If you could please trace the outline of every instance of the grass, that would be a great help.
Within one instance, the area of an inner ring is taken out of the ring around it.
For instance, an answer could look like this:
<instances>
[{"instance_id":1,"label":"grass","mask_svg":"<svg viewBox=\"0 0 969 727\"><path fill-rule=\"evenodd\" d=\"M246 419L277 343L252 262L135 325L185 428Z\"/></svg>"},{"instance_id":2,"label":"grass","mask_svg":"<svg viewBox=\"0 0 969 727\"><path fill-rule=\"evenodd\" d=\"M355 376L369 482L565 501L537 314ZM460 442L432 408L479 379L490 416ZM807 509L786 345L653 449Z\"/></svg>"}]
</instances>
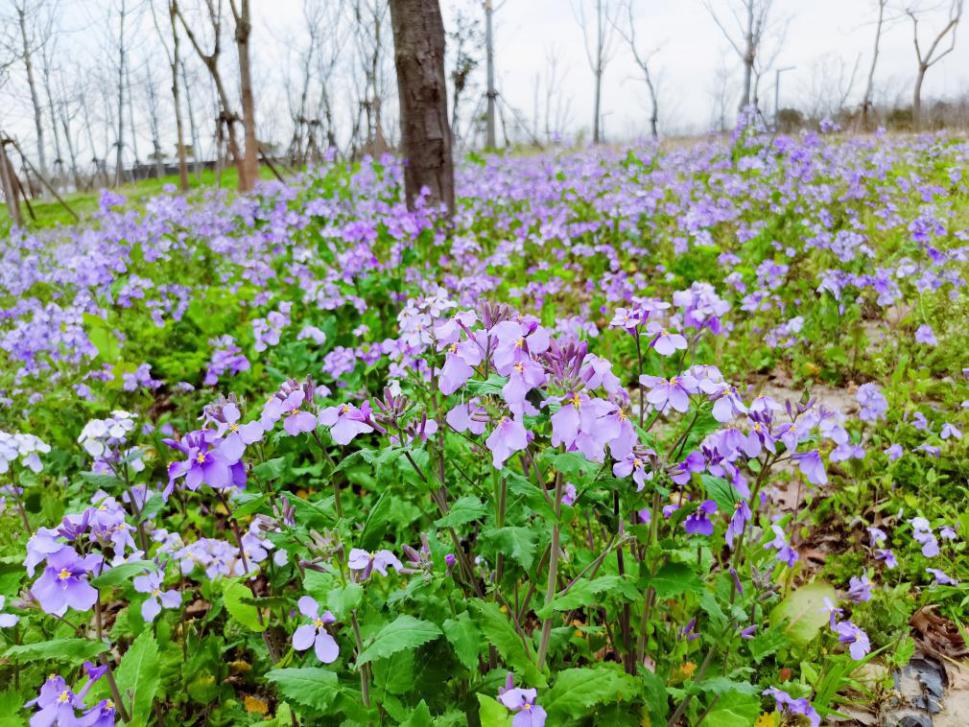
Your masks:
<instances>
[{"instance_id":1,"label":"grass","mask_svg":"<svg viewBox=\"0 0 969 727\"><path fill-rule=\"evenodd\" d=\"M73 217L57 199L50 197L29 200L35 219L31 218L27 205L21 204L26 229L33 231L76 223ZM139 209L146 200L161 193L164 187L169 184L177 186L179 181L178 175L170 175L159 178L151 178L125 184L114 190L125 196L130 204ZM221 188L233 192L238 188L238 174L234 166L223 170L219 181L213 169L205 169L199 174L189 173L190 194L204 190ZM101 188L61 195L65 201L84 221L97 212ZM10 230L10 218L5 203L0 208L0 234L5 236ZM260 178L264 180L275 178L269 168L264 165L260 167Z\"/></svg>"}]
</instances>

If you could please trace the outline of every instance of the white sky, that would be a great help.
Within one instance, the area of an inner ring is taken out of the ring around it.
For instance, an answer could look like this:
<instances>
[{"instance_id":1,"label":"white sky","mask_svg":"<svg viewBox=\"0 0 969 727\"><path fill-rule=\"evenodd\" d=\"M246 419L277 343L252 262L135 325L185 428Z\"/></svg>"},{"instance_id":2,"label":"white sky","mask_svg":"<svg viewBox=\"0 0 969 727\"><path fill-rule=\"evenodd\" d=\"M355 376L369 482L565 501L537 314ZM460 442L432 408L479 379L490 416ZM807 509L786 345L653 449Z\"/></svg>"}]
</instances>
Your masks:
<instances>
[{"instance_id":1,"label":"white sky","mask_svg":"<svg viewBox=\"0 0 969 727\"><path fill-rule=\"evenodd\" d=\"M496 58L499 92L512 111L505 113L511 127L514 114L528 121L535 116L536 78L538 82L539 117L544 116L548 57L555 56L561 81L555 86L553 105L569 109L566 136L591 135L593 82L573 4L584 1L590 21L594 0L496 0ZM651 62L660 87L662 133L703 133L714 124L715 86L729 89L729 124L738 98L742 65L699 0L635 0L638 39L644 51L659 49ZM788 29L774 65L796 67L783 75L781 104L812 112L820 101L836 98L858 61L849 105L858 105L870 63L876 13L876 0L774 0L773 18ZM55 85L87 103L95 122L95 153L102 158L114 142L113 132L103 127L114 116L113 11L122 0L61 0L55 58ZM284 79L298 80L298 52L307 42L302 11L304 0L252 0L255 17L252 44L260 138L286 145L292 132ZM927 46L946 22L949 0L891 0L876 78L876 102L909 104L916 65L910 20L902 14L905 2L920 6L922 46ZM150 69L159 100L164 150L175 148L167 64L148 12L149 0L126 0L142 10L130 34L138 150L142 160L150 149L146 85ZM613 57L605 72L602 109L607 140L641 137L648 132L648 93L624 39L613 33ZM26 150L34 149L31 105L21 64L13 64L6 79L0 78L0 126L17 134ZM969 28L961 27L955 51L929 70L923 93L925 99L962 96L969 92ZM344 45L342 63L331 83L341 143L345 141L356 104L350 73L356 59L352 39ZM211 155L213 102L206 75L185 39L181 45L194 79L193 106L203 134L202 153ZM483 21L482 0L441 0L446 28L452 29L458 9ZM463 105L463 128L484 93L484 50L476 49L481 61ZM384 104L387 127L395 127L396 84L388 73ZM225 38L223 61L228 85L235 91L235 51L230 37ZM774 72L763 78L760 93L762 110L773 112ZM72 121L81 160L91 159L79 114ZM8 0L0 0L0 31L10 32ZM393 71L389 19L385 27L386 71ZM727 8L740 0L710 0L727 18ZM511 129L513 139L525 140L520 129ZM325 8L342 0L315 0ZM351 29L344 24L341 37L351 38ZM392 142L398 135L395 128L386 128ZM131 143L125 142L126 157L131 154ZM766 51L778 43L767 40ZM182 0L187 7L199 0Z\"/></svg>"}]
</instances>

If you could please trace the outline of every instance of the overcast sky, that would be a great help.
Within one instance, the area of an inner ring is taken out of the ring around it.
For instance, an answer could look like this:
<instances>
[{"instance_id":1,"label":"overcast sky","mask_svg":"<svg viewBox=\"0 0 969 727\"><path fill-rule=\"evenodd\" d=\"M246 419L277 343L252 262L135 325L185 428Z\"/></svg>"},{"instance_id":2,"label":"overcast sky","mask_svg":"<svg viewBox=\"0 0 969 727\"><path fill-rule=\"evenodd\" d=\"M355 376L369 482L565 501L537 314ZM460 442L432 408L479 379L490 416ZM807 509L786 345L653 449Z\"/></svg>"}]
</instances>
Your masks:
<instances>
[{"instance_id":1,"label":"overcast sky","mask_svg":"<svg viewBox=\"0 0 969 727\"><path fill-rule=\"evenodd\" d=\"M661 121L668 131L709 129L717 69L725 65L731 72L734 108L740 83L740 62L699 0L636 0L638 40L644 49L660 48L653 61L661 80ZM496 51L501 93L526 114L532 110L534 76L545 72L547 54L553 47L568 73L560 92L572 98L573 123L591 127L593 78L584 51L582 34L569 0L506 0L497 16ZM815 95L811 89L822 81L819 65L826 62L832 77L839 62L843 62L845 82L860 56L852 99L861 99L869 67L877 13L875 0L775 0L773 16L788 28L777 60L777 66L796 66L781 78L781 105L809 106ZM649 107L645 86L623 39L615 37L615 56L605 72L603 111L607 133L632 137L643 130ZM913 3L890 2L888 17L899 18L888 24L883 36L876 80L876 98L909 102L916 68L911 22L901 11ZM969 29L962 27L955 51L929 71L923 93L925 98L960 94L969 90ZM946 24L948 1L919 4L925 11L920 27L924 45ZM762 82L761 99L773 107L774 73ZM714 7L726 9L733 0L713 0ZM594 0L584 0L590 9Z\"/></svg>"},{"instance_id":2,"label":"overcast sky","mask_svg":"<svg viewBox=\"0 0 969 727\"><path fill-rule=\"evenodd\" d=\"M552 118L559 115L566 138L592 135L593 81L574 4L583 1L590 26L595 0L496 0L496 59L499 90L513 140L526 140L515 119L532 126L538 96L538 117L544 120L550 57L555 59L558 81L552 89ZM659 80L661 133L703 133L713 128L715 99L727 91L728 124L732 124L740 89L741 63L700 0L634 0L638 41L644 53L655 51L651 66ZM868 73L877 12L877 0L773 0L774 31L765 41L765 55L775 57L774 67L794 67L782 76L781 104L809 112L844 93L855 68L849 106L857 108ZM58 0L54 48L55 91L72 96L73 131L82 161L92 158L78 108L85 104L94 119L94 155L109 156L116 136L111 127L115 102L117 0ZM252 53L260 138L284 150L293 132L286 90L300 86L299 54L308 41L302 0L252 0L254 15ZM910 1L920 8L922 47L928 46L947 20L949 0L891 0L876 78L876 103L910 105L916 66L911 23L902 10ZM139 158L143 159L150 148L147 95L148 78L157 94L163 149L174 149L174 128L166 58L151 21L150 0L126 0L136 11L128 31ZM602 110L607 141L632 139L648 134L648 96L625 39L612 32L612 58L605 71ZM323 36L344 38L342 60L328 87L336 108L339 142L345 146L358 104L353 77L360 69L346 12L340 30L324 29ZM22 64L16 62L0 80L0 127L13 132L28 149L34 148L33 113ZM969 91L969 28L962 27L954 51L928 72L923 98L960 97ZM207 77L187 41L181 46L190 71L195 117L200 123L202 155L212 156L214 103ZM383 102L387 137L396 140L396 91L389 21L384 26L386 85ZM467 133L472 112L484 102L484 49L474 48L480 64L464 101L459 136ZM454 30L458 10L483 22L482 0L441 0L447 30ZM775 75L772 69L761 79L761 108L769 114L773 111ZM234 46L227 36L221 63L229 86L236 90ZM742 0L709 0L729 25L729 8ZM0 16L11 17L8 0L0 0ZM325 9L345 0L316 0ZM124 141L126 159L132 157L135 145ZM183 0L186 8L202 4L197 0ZM537 125L538 136L544 136L544 121ZM6 34L17 29L5 21Z\"/></svg>"}]
</instances>

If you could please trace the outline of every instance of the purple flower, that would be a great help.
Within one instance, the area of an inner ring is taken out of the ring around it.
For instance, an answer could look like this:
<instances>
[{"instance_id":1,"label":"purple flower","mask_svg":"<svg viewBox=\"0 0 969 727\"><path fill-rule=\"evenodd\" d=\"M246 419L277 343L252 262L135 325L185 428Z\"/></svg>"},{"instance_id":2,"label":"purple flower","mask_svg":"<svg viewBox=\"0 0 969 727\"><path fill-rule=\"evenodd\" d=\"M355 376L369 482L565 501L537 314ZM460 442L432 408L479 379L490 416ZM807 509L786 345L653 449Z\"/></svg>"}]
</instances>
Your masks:
<instances>
[{"instance_id":1,"label":"purple flower","mask_svg":"<svg viewBox=\"0 0 969 727\"><path fill-rule=\"evenodd\" d=\"M773 540L768 543L767 547L777 550L776 560L784 563L789 567L793 567L794 563L799 559L798 553L789 544L782 528L775 524L771 526L775 536Z\"/></svg>"},{"instance_id":2,"label":"purple flower","mask_svg":"<svg viewBox=\"0 0 969 727\"><path fill-rule=\"evenodd\" d=\"M687 517L684 522L684 527L686 532L691 535L699 534L707 536L712 535L714 528L713 522L709 519L709 515L717 511L717 505L715 501L711 500L706 500L698 506L696 510Z\"/></svg>"},{"instance_id":3,"label":"purple flower","mask_svg":"<svg viewBox=\"0 0 969 727\"><path fill-rule=\"evenodd\" d=\"M45 612L61 616L70 608L79 611L89 611L94 605L98 596L98 591L88 583L87 577L103 559L100 555L90 554L81 558L72 547L66 546L48 557L44 571L31 588L31 595L38 601Z\"/></svg>"},{"instance_id":4,"label":"purple flower","mask_svg":"<svg viewBox=\"0 0 969 727\"><path fill-rule=\"evenodd\" d=\"M516 714L511 723L513 727L544 727L547 715L543 708L535 703L537 696L537 689L510 688L502 691L498 698L503 705Z\"/></svg>"},{"instance_id":5,"label":"purple flower","mask_svg":"<svg viewBox=\"0 0 969 727\"><path fill-rule=\"evenodd\" d=\"M686 338L680 334L671 333L661 326L658 322L652 321L647 326L647 332L652 338L649 344L657 353L663 356L671 356L675 354L677 350L684 350L689 346Z\"/></svg>"},{"instance_id":6,"label":"purple flower","mask_svg":"<svg viewBox=\"0 0 969 727\"><path fill-rule=\"evenodd\" d=\"M369 402L364 402L360 409L348 403L338 406L333 406L323 409L319 415L319 423L330 428L331 437L338 445L346 445L358 435L368 433L374 430Z\"/></svg>"},{"instance_id":7,"label":"purple flower","mask_svg":"<svg viewBox=\"0 0 969 727\"><path fill-rule=\"evenodd\" d=\"M513 418L503 417L498 423L486 441L486 445L493 455L493 466L497 469L501 469L505 461L514 453L525 449L528 442L527 433L521 422Z\"/></svg>"},{"instance_id":8,"label":"purple flower","mask_svg":"<svg viewBox=\"0 0 969 727\"><path fill-rule=\"evenodd\" d=\"M898 562L892 550L888 549L875 549L875 556L877 560L882 560L885 564L887 568L892 569L897 568Z\"/></svg>"},{"instance_id":9,"label":"purple flower","mask_svg":"<svg viewBox=\"0 0 969 727\"><path fill-rule=\"evenodd\" d=\"M459 404L450 410L446 416L446 422L457 432L463 432L468 431L476 435L482 434L485 430L488 419L486 412L480 405L477 399L471 399L467 403Z\"/></svg>"},{"instance_id":10,"label":"purple flower","mask_svg":"<svg viewBox=\"0 0 969 727\"><path fill-rule=\"evenodd\" d=\"M774 688L769 688L764 690L763 694L773 696L775 700L775 709L779 712L793 717L800 716L804 717L809 721L810 727L819 727L821 722L819 715L808 700L804 698L794 699L787 693L781 690Z\"/></svg>"},{"instance_id":11,"label":"purple flower","mask_svg":"<svg viewBox=\"0 0 969 727\"><path fill-rule=\"evenodd\" d=\"M922 547L922 554L926 557L934 557L938 555L940 551L937 539L933 533L931 526L928 520L922 517L914 517L909 522L913 528L913 537Z\"/></svg>"},{"instance_id":12,"label":"purple flower","mask_svg":"<svg viewBox=\"0 0 969 727\"><path fill-rule=\"evenodd\" d=\"M818 485L823 485L827 483L827 479L825 469L819 453L815 450L804 453L796 453L792 455L802 473L810 483Z\"/></svg>"},{"instance_id":13,"label":"purple flower","mask_svg":"<svg viewBox=\"0 0 969 727\"><path fill-rule=\"evenodd\" d=\"M926 572L933 576L935 584L940 585L948 585L955 586L959 584L958 580L952 578L940 569L930 568L926 568Z\"/></svg>"},{"instance_id":14,"label":"purple flower","mask_svg":"<svg viewBox=\"0 0 969 727\"><path fill-rule=\"evenodd\" d=\"M170 490L173 486L175 480L184 477L186 488L195 491L204 483L215 489L223 489L233 486L244 486L246 479L246 472L243 463L239 461L234 462L227 456L213 430L203 430L190 433L181 441L169 439L164 440L167 445L185 454L187 458L179 462L172 462L168 469Z\"/></svg>"},{"instance_id":15,"label":"purple flower","mask_svg":"<svg viewBox=\"0 0 969 727\"><path fill-rule=\"evenodd\" d=\"M849 645L849 652L852 658L856 660L861 660L870 650L870 644L868 635L861 629L849 621L845 620L837 623L834 627L840 642Z\"/></svg>"},{"instance_id":16,"label":"purple flower","mask_svg":"<svg viewBox=\"0 0 969 727\"><path fill-rule=\"evenodd\" d=\"M85 719L86 715L79 719L76 712L85 708L83 701L84 692L76 694L68 687L64 679L57 675L51 675L42 686L38 696L24 704L25 708L36 707L40 709L31 717L30 722L31 727L50 727L54 725L58 727L84 727L91 723Z\"/></svg>"},{"instance_id":17,"label":"purple flower","mask_svg":"<svg viewBox=\"0 0 969 727\"><path fill-rule=\"evenodd\" d=\"M135 591L150 595L142 604L141 611L143 619L148 623L152 623L163 607L170 609L178 608L182 600L181 593L175 590L162 591L162 574L155 572L133 578L133 584Z\"/></svg>"},{"instance_id":18,"label":"purple flower","mask_svg":"<svg viewBox=\"0 0 969 727\"><path fill-rule=\"evenodd\" d=\"M569 506L573 506L577 497L577 490L574 484L569 482L565 484L564 491L562 495L562 504ZM0 603L0 607L2 607L2 603Z\"/></svg>"},{"instance_id":19,"label":"purple flower","mask_svg":"<svg viewBox=\"0 0 969 727\"><path fill-rule=\"evenodd\" d=\"M256 420L240 425L241 413L236 402L231 400L221 400L206 408L207 418L216 425L216 434L221 439L220 450L229 462L237 462L241 460L247 446L261 440L265 434L266 428L260 420Z\"/></svg>"},{"instance_id":20,"label":"purple flower","mask_svg":"<svg viewBox=\"0 0 969 727\"><path fill-rule=\"evenodd\" d=\"M890 461L896 461L903 455L904 451L900 445L896 443L897 444L893 444L886 449L884 451Z\"/></svg>"},{"instance_id":21,"label":"purple flower","mask_svg":"<svg viewBox=\"0 0 969 727\"><path fill-rule=\"evenodd\" d=\"M320 616L318 602L310 596L303 596L298 601L298 608L301 614L313 622L299 626L294 633L292 639L293 647L299 651L304 651L313 646L317 658L323 663L328 664L333 663L339 656L339 646L334 638L326 629L327 625L335 622L335 616L329 611L325 611Z\"/></svg>"},{"instance_id":22,"label":"purple flower","mask_svg":"<svg viewBox=\"0 0 969 727\"><path fill-rule=\"evenodd\" d=\"M941 439L946 440L950 438L957 439L961 439L962 433L956 426L948 422L944 422L940 432Z\"/></svg>"},{"instance_id":23,"label":"purple flower","mask_svg":"<svg viewBox=\"0 0 969 727\"><path fill-rule=\"evenodd\" d=\"M737 417L748 414L748 409L740 397L735 387L722 387L722 390L716 394L712 410L712 414L715 420L721 423L726 423L731 421Z\"/></svg>"},{"instance_id":24,"label":"purple flower","mask_svg":"<svg viewBox=\"0 0 969 727\"><path fill-rule=\"evenodd\" d=\"M635 451L618 461L613 466L613 474L617 477L627 477L631 475L637 486L637 491L641 491L644 487L647 480L652 480L654 474L651 467L651 462L648 455L652 453L650 449L644 453L639 451ZM645 469L650 466L649 470Z\"/></svg>"},{"instance_id":25,"label":"purple flower","mask_svg":"<svg viewBox=\"0 0 969 727\"><path fill-rule=\"evenodd\" d=\"M19 617L13 614L0 613L0 628L8 628L16 625L19 621ZM5 597L0 594L0 610L4 609L5 601Z\"/></svg>"},{"instance_id":26,"label":"purple flower","mask_svg":"<svg viewBox=\"0 0 969 727\"><path fill-rule=\"evenodd\" d=\"M366 580L374 570L378 571L381 575L386 576L388 567L392 567L398 572L402 571L403 565L397 557L388 550L384 549L372 554L362 549L354 548L349 552L348 565L350 569L359 580Z\"/></svg>"},{"instance_id":27,"label":"purple flower","mask_svg":"<svg viewBox=\"0 0 969 727\"><path fill-rule=\"evenodd\" d=\"M443 367L441 368L438 385L441 392L446 395L450 395L462 387L474 374L475 368L481 363L483 356L481 345L475 338L458 343L452 343L448 346Z\"/></svg>"},{"instance_id":28,"label":"purple flower","mask_svg":"<svg viewBox=\"0 0 969 727\"><path fill-rule=\"evenodd\" d=\"M924 324L918 327L915 333L915 341L918 343L930 346L937 346L938 342L933 330L930 325Z\"/></svg>"},{"instance_id":29,"label":"purple flower","mask_svg":"<svg viewBox=\"0 0 969 727\"><path fill-rule=\"evenodd\" d=\"M860 407L859 418L864 421L869 422L875 422L884 418L888 407L887 401L877 385L873 383L867 383L859 387L856 393L856 398Z\"/></svg>"},{"instance_id":30,"label":"purple flower","mask_svg":"<svg viewBox=\"0 0 969 727\"><path fill-rule=\"evenodd\" d=\"M856 603L868 602L871 598L871 591L872 585L868 577L867 573L863 573L861 577L853 576L850 579L847 595L849 599Z\"/></svg>"},{"instance_id":31,"label":"purple flower","mask_svg":"<svg viewBox=\"0 0 969 727\"><path fill-rule=\"evenodd\" d=\"M739 536L744 532L746 525L752 518L752 513L749 506L745 500L741 500L736 503L734 513L728 525L725 535L725 539L728 547L733 548L734 539Z\"/></svg>"},{"instance_id":32,"label":"purple flower","mask_svg":"<svg viewBox=\"0 0 969 727\"><path fill-rule=\"evenodd\" d=\"M642 375L639 382L649 390L645 399L659 411L664 413L668 406L678 412L685 413L689 408L689 399L690 391L685 387L684 382L680 377L674 376L668 380L661 377Z\"/></svg>"}]
</instances>

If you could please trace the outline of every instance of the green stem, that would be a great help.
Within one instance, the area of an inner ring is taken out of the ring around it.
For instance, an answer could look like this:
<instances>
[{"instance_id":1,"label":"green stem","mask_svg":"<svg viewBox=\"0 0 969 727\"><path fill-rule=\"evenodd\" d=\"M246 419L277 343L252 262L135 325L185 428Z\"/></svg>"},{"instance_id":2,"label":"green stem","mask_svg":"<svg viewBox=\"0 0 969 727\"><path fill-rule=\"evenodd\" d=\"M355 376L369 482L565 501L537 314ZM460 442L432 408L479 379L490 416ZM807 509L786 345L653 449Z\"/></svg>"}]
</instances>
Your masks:
<instances>
[{"instance_id":1,"label":"green stem","mask_svg":"<svg viewBox=\"0 0 969 727\"><path fill-rule=\"evenodd\" d=\"M560 531L560 521L561 503L563 488L563 479L561 473L556 473L554 507L555 521L553 525L552 540L550 547L549 568L546 591L545 608L549 608L555 596L557 589L557 573L559 557ZM550 614L543 622L541 639L538 654L537 665L540 670L544 668L548 650L552 626L552 615Z\"/></svg>"}]
</instances>

